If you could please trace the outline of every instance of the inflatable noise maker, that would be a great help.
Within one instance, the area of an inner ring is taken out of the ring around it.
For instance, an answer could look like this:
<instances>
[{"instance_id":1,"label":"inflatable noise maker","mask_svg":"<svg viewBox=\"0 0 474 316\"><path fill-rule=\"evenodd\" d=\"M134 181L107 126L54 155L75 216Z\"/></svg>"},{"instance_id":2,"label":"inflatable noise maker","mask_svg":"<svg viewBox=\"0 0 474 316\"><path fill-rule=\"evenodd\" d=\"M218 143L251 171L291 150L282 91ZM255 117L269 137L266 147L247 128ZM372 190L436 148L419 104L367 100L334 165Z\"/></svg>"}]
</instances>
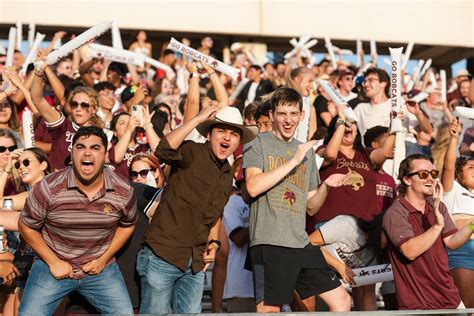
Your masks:
<instances>
[{"instance_id":1,"label":"inflatable noise maker","mask_svg":"<svg viewBox=\"0 0 474 316\"><path fill-rule=\"evenodd\" d=\"M28 109L30 108L25 108L25 109L22 116L22 125L23 133L24 137L25 147L26 148L34 147L35 145L34 130L32 112Z\"/></svg>"},{"instance_id":2,"label":"inflatable noise maker","mask_svg":"<svg viewBox=\"0 0 474 316\"><path fill-rule=\"evenodd\" d=\"M355 275L354 280L356 285L354 287L364 286L381 282L393 281L394 277L393 276L393 272L392 268L390 264L381 264L383 265L370 266L363 268L352 269ZM350 287L346 284L344 284L345 287Z\"/></svg>"},{"instance_id":3,"label":"inflatable noise maker","mask_svg":"<svg viewBox=\"0 0 474 316\"><path fill-rule=\"evenodd\" d=\"M230 66L214 58L204 54L190 47L183 44L172 37L169 44L167 48L179 53L183 54L189 57L198 62L204 62L214 69L225 74L230 76L234 80L236 80L240 72L240 70Z\"/></svg>"},{"instance_id":4,"label":"inflatable noise maker","mask_svg":"<svg viewBox=\"0 0 474 316\"><path fill-rule=\"evenodd\" d=\"M290 58L294 56L300 51L302 57L310 58L312 57L312 53L310 49L312 47L316 45L318 41L315 39L311 39L311 36L302 36L298 41L294 38L293 38L289 41L293 48L290 52L286 53L284 57L286 59Z\"/></svg>"},{"instance_id":5,"label":"inflatable noise maker","mask_svg":"<svg viewBox=\"0 0 474 316\"><path fill-rule=\"evenodd\" d=\"M67 56L75 50L79 48L94 39L102 35L112 27L112 21L107 21L99 24L87 30L65 44L60 47L59 49L55 50L48 54L47 59L47 64L50 65L54 64L64 57ZM34 65L38 67L38 64Z\"/></svg>"},{"instance_id":6,"label":"inflatable noise maker","mask_svg":"<svg viewBox=\"0 0 474 316\"><path fill-rule=\"evenodd\" d=\"M320 85L328 95L334 104L337 105L347 104L347 102L344 97L339 94L336 90L328 81L320 79L318 81ZM351 107L347 107L343 112L346 117L347 118L356 122L357 122L357 118L354 112Z\"/></svg>"},{"instance_id":7,"label":"inflatable noise maker","mask_svg":"<svg viewBox=\"0 0 474 316\"><path fill-rule=\"evenodd\" d=\"M14 27L10 27L9 31L9 35L8 40L9 38L7 53L6 61L5 66L8 67L12 67L13 65L14 52L16 43L16 28Z\"/></svg>"},{"instance_id":8,"label":"inflatable noise maker","mask_svg":"<svg viewBox=\"0 0 474 316\"><path fill-rule=\"evenodd\" d=\"M40 33L37 33L33 43L24 62L20 71L20 74L25 75L27 70L28 65L33 62L36 55L39 47L41 43L45 37L45 35Z\"/></svg>"},{"instance_id":9,"label":"inflatable noise maker","mask_svg":"<svg viewBox=\"0 0 474 316\"><path fill-rule=\"evenodd\" d=\"M126 64L130 64L139 67L143 67L145 62L145 55L140 54L132 52L127 50L119 49L108 46L97 44L92 42L89 46L89 53L90 57L95 58L102 58L113 61Z\"/></svg>"}]
</instances>

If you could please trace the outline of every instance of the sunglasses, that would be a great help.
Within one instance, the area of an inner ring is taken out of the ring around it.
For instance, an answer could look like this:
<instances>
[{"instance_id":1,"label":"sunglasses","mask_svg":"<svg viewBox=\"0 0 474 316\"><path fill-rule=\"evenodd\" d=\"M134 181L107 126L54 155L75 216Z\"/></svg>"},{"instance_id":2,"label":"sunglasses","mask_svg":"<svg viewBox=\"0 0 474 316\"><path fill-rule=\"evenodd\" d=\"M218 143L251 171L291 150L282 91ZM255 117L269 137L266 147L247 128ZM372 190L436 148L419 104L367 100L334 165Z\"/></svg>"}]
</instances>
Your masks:
<instances>
[{"instance_id":1,"label":"sunglasses","mask_svg":"<svg viewBox=\"0 0 474 316\"><path fill-rule=\"evenodd\" d=\"M143 169L137 172L135 171L131 171L130 174L130 179L135 180L138 176L139 174L142 178L146 178L146 177L150 171L154 172L157 170L155 169Z\"/></svg>"},{"instance_id":2,"label":"sunglasses","mask_svg":"<svg viewBox=\"0 0 474 316\"><path fill-rule=\"evenodd\" d=\"M82 109L87 110L92 106L87 102L83 102L79 103L77 101L74 101L70 102L70 105L72 109L76 109L79 105Z\"/></svg>"},{"instance_id":3,"label":"sunglasses","mask_svg":"<svg viewBox=\"0 0 474 316\"><path fill-rule=\"evenodd\" d=\"M16 161L14 165L14 166L16 169L20 169L21 165L21 163L24 167L28 167L30 165L31 161L29 159L25 159L22 161Z\"/></svg>"},{"instance_id":4,"label":"sunglasses","mask_svg":"<svg viewBox=\"0 0 474 316\"><path fill-rule=\"evenodd\" d=\"M433 179L437 179L439 176L439 171L437 170L430 170L432 171L424 170L418 170L420 171L413 172L409 174L406 175L409 177L410 177L414 175L418 175L420 179L427 179L430 174Z\"/></svg>"},{"instance_id":5,"label":"sunglasses","mask_svg":"<svg viewBox=\"0 0 474 316\"><path fill-rule=\"evenodd\" d=\"M12 152L17 149L17 146L15 145L13 145L8 147L2 146L0 146L0 153L4 153L8 148L9 152Z\"/></svg>"}]
</instances>

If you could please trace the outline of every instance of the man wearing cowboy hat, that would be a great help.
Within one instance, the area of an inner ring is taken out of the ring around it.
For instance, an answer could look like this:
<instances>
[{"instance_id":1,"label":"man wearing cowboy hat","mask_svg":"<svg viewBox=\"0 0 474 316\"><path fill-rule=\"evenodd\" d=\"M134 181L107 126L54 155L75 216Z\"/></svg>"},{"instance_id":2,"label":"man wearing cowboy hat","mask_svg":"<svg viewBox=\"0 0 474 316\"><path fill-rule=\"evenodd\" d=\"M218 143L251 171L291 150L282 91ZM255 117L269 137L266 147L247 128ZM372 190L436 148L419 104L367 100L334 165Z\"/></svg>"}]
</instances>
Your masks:
<instances>
[{"instance_id":1,"label":"man wearing cowboy hat","mask_svg":"<svg viewBox=\"0 0 474 316\"><path fill-rule=\"evenodd\" d=\"M220 245L218 234L222 213L231 193L233 173L227 159L237 148L240 143L244 144L252 140L258 133L257 126L244 126L243 121L238 109L230 107L218 107L210 106L203 108L199 114L163 138L157 148L155 154L161 161L171 165L171 170L167 186L164 190L160 204L155 213L145 237L145 242L137 257L137 270L141 279L142 287L140 313L167 313L169 305L174 313L200 313L204 281L204 272L208 264L213 262ZM195 127L208 141L203 144L183 140Z\"/></svg>"}]
</instances>

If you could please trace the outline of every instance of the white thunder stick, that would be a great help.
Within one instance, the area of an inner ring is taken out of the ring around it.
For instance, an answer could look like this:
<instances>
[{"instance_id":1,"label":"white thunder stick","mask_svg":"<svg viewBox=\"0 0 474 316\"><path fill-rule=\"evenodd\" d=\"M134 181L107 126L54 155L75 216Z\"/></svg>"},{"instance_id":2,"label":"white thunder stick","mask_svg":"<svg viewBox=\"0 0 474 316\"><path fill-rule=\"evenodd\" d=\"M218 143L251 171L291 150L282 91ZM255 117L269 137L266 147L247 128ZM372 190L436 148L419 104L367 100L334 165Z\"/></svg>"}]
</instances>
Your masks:
<instances>
[{"instance_id":1,"label":"white thunder stick","mask_svg":"<svg viewBox=\"0 0 474 316\"><path fill-rule=\"evenodd\" d=\"M27 70L28 65L33 62L37 54L38 49L41 43L44 39L45 35L38 32L32 46L31 47L25 60L20 71L20 74L25 75Z\"/></svg>"},{"instance_id":2,"label":"white thunder stick","mask_svg":"<svg viewBox=\"0 0 474 316\"><path fill-rule=\"evenodd\" d=\"M383 264L381 265L371 266L363 268L352 269L355 275L354 280L356 284L354 287L356 287L383 282L390 281L394 280L392 268L390 264Z\"/></svg>"},{"instance_id":3,"label":"white thunder stick","mask_svg":"<svg viewBox=\"0 0 474 316\"><path fill-rule=\"evenodd\" d=\"M356 40L356 45L357 63L357 67L361 67L363 63L363 60L361 59L365 58L362 56L362 41L359 39Z\"/></svg>"},{"instance_id":4,"label":"white thunder stick","mask_svg":"<svg viewBox=\"0 0 474 316\"><path fill-rule=\"evenodd\" d=\"M429 74L429 78L432 86L433 85L436 89L438 86L438 85L434 71L430 70L428 74Z\"/></svg>"},{"instance_id":5,"label":"white thunder stick","mask_svg":"<svg viewBox=\"0 0 474 316\"><path fill-rule=\"evenodd\" d=\"M9 34L9 40L7 54L5 66L7 67L11 67L13 64L13 60L15 47L16 41L16 28L14 27L10 27Z\"/></svg>"},{"instance_id":6,"label":"white thunder stick","mask_svg":"<svg viewBox=\"0 0 474 316\"><path fill-rule=\"evenodd\" d=\"M123 49L123 45L121 37L121 34L116 20L113 20L112 29L112 33L111 31L112 37L112 47L118 49Z\"/></svg>"},{"instance_id":7,"label":"white thunder stick","mask_svg":"<svg viewBox=\"0 0 474 316\"><path fill-rule=\"evenodd\" d=\"M100 36L111 28L113 22L107 21L99 24L87 30L65 44L58 49L48 54L47 59L47 63L50 65L54 64L62 58L68 55L72 52L85 44L90 41Z\"/></svg>"},{"instance_id":8,"label":"white thunder stick","mask_svg":"<svg viewBox=\"0 0 474 316\"><path fill-rule=\"evenodd\" d=\"M16 24L16 49L20 51L21 51L22 41L22 23L19 21L17 21Z\"/></svg>"},{"instance_id":9,"label":"white thunder stick","mask_svg":"<svg viewBox=\"0 0 474 316\"><path fill-rule=\"evenodd\" d=\"M164 70L168 77L168 74L172 76L175 76L174 72L171 67L159 61L149 57L145 57L145 62L155 67L156 68Z\"/></svg>"},{"instance_id":10,"label":"white thunder stick","mask_svg":"<svg viewBox=\"0 0 474 316\"><path fill-rule=\"evenodd\" d=\"M420 76L420 73L424 63L424 60L420 59L419 61L418 59L418 64L413 75L413 81L416 83L418 80Z\"/></svg>"},{"instance_id":11,"label":"white thunder stick","mask_svg":"<svg viewBox=\"0 0 474 316\"><path fill-rule=\"evenodd\" d=\"M32 117L32 113L28 107L27 106L24 110L22 117L22 126L24 138L24 142L25 148L35 147L34 129Z\"/></svg>"},{"instance_id":12,"label":"white thunder stick","mask_svg":"<svg viewBox=\"0 0 474 316\"><path fill-rule=\"evenodd\" d=\"M102 58L113 61L126 64L130 64L134 65L138 67L144 67L145 57L144 55L129 51L128 50L118 49L112 47L94 43L89 44L89 51L90 57L95 58Z\"/></svg>"},{"instance_id":13,"label":"white thunder stick","mask_svg":"<svg viewBox=\"0 0 474 316\"><path fill-rule=\"evenodd\" d=\"M336 62L334 50L330 39L329 36L325 36L325 45L328 51L332 64L332 65L335 71L337 68L337 62Z\"/></svg>"},{"instance_id":14,"label":"white thunder stick","mask_svg":"<svg viewBox=\"0 0 474 316\"><path fill-rule=\"evenodd\" d=\"M318 82L331 99L333 103L337 105L341 105L343 104L347 105L347 102L344 97L340 95L328 81L320 79ZM351 107L346 107L348 108L344 110L344 115L349 119L354 120L352 121L357 121L357 117L356 117L354 112Z\"/></svg>"},{"instance_id":15,"label":"white thunder stick","mask_svg":"<svg viewBox=\"0 0 474 316\"><path fill-rule=\"evenodd\" d=\"M389 48L392 60L390 81L391 85L390 90L390 96L392 111L394 114L391 121L389 134L396 133L395 148L396 148L393 160L393 167L391 175L395 178L397 178L400 162L405 158L405 133L403 133L403 128L401 119L397 115L402 112L401 93L402 86L401 69L401 57L403 49L402 47L398 48Z\"/></svg>"},{"instance_id":16,"label":"white thunder stick","mask_svg":"<svg viewBox=\"0 0 474 316\"><path fill-rule=\"evenodd\" d=\"M423 68L422 68L420 73L420 77L424 77L423 76L430 67L432 63L432 59L431 58L429 59L424 63Z\"/></svg>"},{"instance_id":17,"label":"white thunder stick","mask_svg":"<svg viewBox=\"0 0 474 316\"><path fill-rule=\"evenodd\" d=\"M414 45L414 41L411 40L408 44L403 58L402 69L406 69L407 64L410 58Z\"/></svg>"},{"instance_id":18,"label":"white thunder stick","mask_svg":"<svg viewBox=\"0 0 474 316\"><path fill-rule=\"evenodd\" d=\"M34 43L35 39L35 24L34 22L30 22L29 24L28 35L28 48L30 51Z\"/></svg>"},{"instance_id":19,"label":"white thunder stick","mask_svg":"<svg viewBox=\"0 0 474 316\"><path fill-rule=\"evenodd\" d=\"M447 102L447 97L446 84L446 72L443 68L443 70L440 70L441 86L441 98L442 102Z\"/></svg>"},{"instance_id":20,"label":"white thunder stick","mask_svg":"<svg viewBox=\"0 0 474 316\"><path fill-rule=\"evenodd\" d=\"M370 52L371 56L377 55L377 50L376 43L375 39L371 39L370 42Z\"/></svg>"},{"instance_id":21,"label":"white thunder stick","mask_svg":"<svg viewBox=\"0 0 474 316\"><path fill-rule=\"evenodd\" d=\"M196 61L202 62L206 63L213 68L218 71L228 75L234 80L236 80L241 70L230 66L214 58L201 53L194 49L183 44L172 37L169 44L167 48L185 55L190 57Z\"/></svg>"}]
</instances>

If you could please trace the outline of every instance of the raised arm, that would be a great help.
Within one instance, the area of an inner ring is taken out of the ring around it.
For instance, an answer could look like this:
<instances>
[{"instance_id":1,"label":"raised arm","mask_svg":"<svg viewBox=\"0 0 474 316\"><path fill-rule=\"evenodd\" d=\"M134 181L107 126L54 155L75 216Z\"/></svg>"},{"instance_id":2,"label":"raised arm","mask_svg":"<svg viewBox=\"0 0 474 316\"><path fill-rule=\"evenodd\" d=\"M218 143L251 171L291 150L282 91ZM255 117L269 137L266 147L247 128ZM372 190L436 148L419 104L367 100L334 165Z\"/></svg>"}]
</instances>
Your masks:
<instances>
[{"instance_id":1,"label":"raised arm","mask_svg":"<svg viewBox=\"0 0 474 316\"><path fill-rule=\"evenodd\" d=\"M229 97L226 90L215 70L208 65L204 62L201 63L206 70L209 76L211 82L213 86L217 101L220 106L229 106Z\"/></svg>"},{"instance_id":2,"label":"raised arm","mask_svg":"<svg viewBox=\"0 0 474 316\"><path fill-rule=\"evenodd\" d=\"M450 135L450 140L445 154L443 167L442 174L442 182L443 188L445 192L451 192L455 178L456 151L459 136L461 132L461 128L460 124L458 120L454 120L451 124L449 131Z\"/></svg>"},{"instance_id":3,"label":"raised arm","mask_svg":"<svg viewBox=\"0 0 474 316\"><path fill-rule=\"evenodd\" d=\"M45 73L48 80L52 88L55 95L62 105L65 103L65 88L64 86L57 76L52 70L49 66L45 68Z\"/></svg>"},{"instance_id":4,"label":"raised arm","mask_svg":"<svg viewBox=\"0 0 474 316\"><path fill-rule=\"evenodd\" d=\"M414 102L407 101L406 104L407 110L411 113L417 118L420 129L424 132L428 134L432 134L432 127L430 122L428 118L423 112L420 108L418 103Z\"/></svg>"},{"instance_id":5,"label":"raised arm","mask_svg":"<svg viewBox=\"0 0 474 316\"><path fill-rule=\"evenodd\" d=\"M200 78L197 67L196 63L193 61L189 61L186 65L188 71L191 75L189 82L188 92L186 101L186 105L184 113L183 122L185 123L189 121L199 113L199 82Z\"/></svg>"},{"instance_id":6,"label":"raised arm","mask_svg":"<svg viewBox=\"0 0 474 316\"><path fill-rule=\"evenodd\" d=\"M152 118L155 113L155 111L150 114L149 111L148 105L144 105L146 106L143 106L144 120L144 129L145 129L149 144L151 150L154 152L160 141L160 137L159 137L154 129L153 125L151 121Z\"/></svg>"},{"instance_id":7,"label":"raised arm","mask_svg":"<svg viewBox=\"0 0 474 316\"><path fill-rule=\"evenodd\" d=\"M20 78L16 72L6 71L4 71L3 76L9 80L14 85L15 85L22 94L26 100L30 109L34 114L39 113L38 110L34 104L32 100L30 92L23 82L22 82Z\"/></svg>"},{"instance_id":8,"label":"raised arm","mask_svg":"<svg viewBox=\"0 0 474 316\"><path fill-rule=\"evenodd\" d=\"M140 126L140 121L137 117L132 115L129 120L124 134L120 137L114 147L114 155L113 159L115 164L119 164L123 161L125 154L127 151L129 145L132 138L133 132L135 131L136 127Z\"/></svg>"},{"instance_id":9,"label":"raised arm","mask_svg":"<svg viewBox=\"0 0 474 316\"><path fill-rule=\"evenodd\" d=\"M43 117L46 122L51 123L55 122L59 120L61 116L61 114L50 106L48 102L44 99L43 94L43 82L45 79L44 69L48 66L45 63L45 66L38 70L34 70L34 77L31 89L31 97L33 102L37 108L39 112Z\"/></svg>"},{"instance_id":10,"label":"raised arm","mask_svg":"<svg viewBox=\"0 0 474 316\"><path fill-rule=\"evenodd\" d=\"M96 59L91 59L86 62L82 63L79 68L79 73L82 79L86 85L92 87L94 83L94 81L92 77L89 72L90 69L96 61Z\"/></svg>"},{"instance_id":11,"label":"raised arm","mask_svg":"<svg viewBox=\"0 0 474 316\"><path fill-rule=\"evenodd\" d=\"M323 166L327 166L336 160L344 135L346 127L344 124L336 124L336 130L324 150L322 156L324 157ZM342 121L347 121L343 113L345 106L337 106L339 119Z\"/></svg>"}]
</instances>

